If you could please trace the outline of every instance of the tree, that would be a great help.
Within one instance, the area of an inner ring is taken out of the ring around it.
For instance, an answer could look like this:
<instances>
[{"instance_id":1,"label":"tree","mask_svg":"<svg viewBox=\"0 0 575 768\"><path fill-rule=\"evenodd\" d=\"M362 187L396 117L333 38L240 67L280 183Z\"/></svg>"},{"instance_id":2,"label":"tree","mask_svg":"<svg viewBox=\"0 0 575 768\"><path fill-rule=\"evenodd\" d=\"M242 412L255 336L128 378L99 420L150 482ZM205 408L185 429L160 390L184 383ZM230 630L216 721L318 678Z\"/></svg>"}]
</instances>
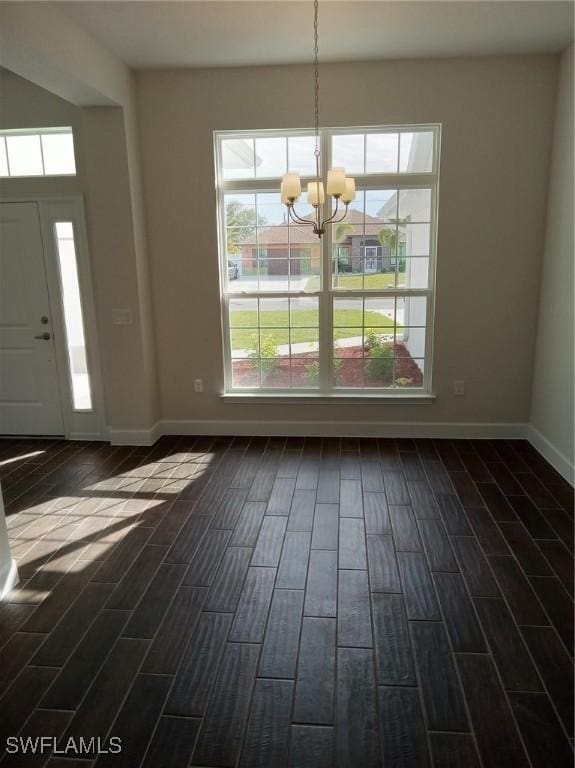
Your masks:
<instances>
[{"instance_id":1,"label":"tree","mask_svg":"<svg viewBox=\"0 0 575 768\"><path fill-rule=\"evenodd\" d=\"M382 247L389 247L392 254L396 253L398 242L400 242L399 235L403 234L400 230L401 226L409 223L411 217L409 216L402 219L390 219L386 227L383 227L378 234L379 241ZM388 229L389 226L393 226L393 229ZM396 223L398 226L397 230L395 227Z\"/></svg>"},{"instance_id":2,"label":"tree","mask_svg":"<svg viewBox=\"0 0 575 768\"><path fill-rule=\"evenodd\" d=\"M349 231L353 231L353 226L350 222L342 221L336 226L335 233L335 240L338 242L342 240Z\"/></svg>"},{"instance_id":3,"label":"tree","mask_svg":"<svg viewBox=\"0 0 575 768\"><path fill-rule=\"evenodd\" d=\"M227 248L227 254L238 254L240 251L240 245L242 241L255 233L256 225L264 225L266 221L265 217L260 214L256 216L255 208L245 207L237 201L232 201L226 203Z\"/></svg>"}]
</instances>

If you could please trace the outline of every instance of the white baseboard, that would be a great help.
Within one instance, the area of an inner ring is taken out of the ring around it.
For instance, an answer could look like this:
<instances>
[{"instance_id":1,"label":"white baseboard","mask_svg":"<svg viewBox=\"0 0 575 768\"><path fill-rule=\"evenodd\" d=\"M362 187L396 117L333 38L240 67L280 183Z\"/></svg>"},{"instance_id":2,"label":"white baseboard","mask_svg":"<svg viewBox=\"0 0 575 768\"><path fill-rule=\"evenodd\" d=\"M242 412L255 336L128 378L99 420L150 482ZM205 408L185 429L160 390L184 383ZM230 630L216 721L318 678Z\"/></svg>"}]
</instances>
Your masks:
<instances>
[{"instance_id":1,"label":"white baseboard","mask_svg":"<svg viewBox=\"0 0 575 768\"><path fill-rule=\"evenodd\" d=\"M106 433L94 432L96 433L76 432L71 432L67 437L67 439L75 441L108 441L108 435L106 431Z\"/></svg>"},{"instance_id":2,"label":"white baseboard","mask_svg":"<svg viewBox=\"0 0 575 768\"><path fill-rule=\"evenodd\" d=\"M0 602L11 591L18 581L18 573L16 561L11 558L8 567L4 572L0 572Z\"/></svg>"},{"instance_id":3,"label":"white baseboard","mask_svg":"<svg viewBox=\"0 0 575 768\"><path fill-rule=\"evenodd\" d=\"M575 465L560 451L540 432L533 426L528 424L526 436L531 445L551 464L562 477L573 486L575 483Z\"/></svg>"},{"instance_id":4,"label":"white baseboard","mask_svg":"<svg viewBox=\"0 0 575 768\"><path fill-rule=\"evenodd\" d=\"M142 446L146 447L151 446L165 433L161 429L161 422L157 422L150 429L130 430L116 430L112 428L108 428L108 435L111 445L118 446Z\"/></svg>"},{"instance_id":5,"label":"white baseboard","mask_svg":"<svg viewBox=\"0 0 575 768\"><path fill-rule=\"evenodd\" d=\"M484 438L499 439L526 438L526 425L522 423L499 424L495 423L455 423L403 422L299 421L254 421L162 420L160 424L160 434L165 435L184 435L291 436L360 437L406 437L480 439Z\"/></svg>"}]
</instances>

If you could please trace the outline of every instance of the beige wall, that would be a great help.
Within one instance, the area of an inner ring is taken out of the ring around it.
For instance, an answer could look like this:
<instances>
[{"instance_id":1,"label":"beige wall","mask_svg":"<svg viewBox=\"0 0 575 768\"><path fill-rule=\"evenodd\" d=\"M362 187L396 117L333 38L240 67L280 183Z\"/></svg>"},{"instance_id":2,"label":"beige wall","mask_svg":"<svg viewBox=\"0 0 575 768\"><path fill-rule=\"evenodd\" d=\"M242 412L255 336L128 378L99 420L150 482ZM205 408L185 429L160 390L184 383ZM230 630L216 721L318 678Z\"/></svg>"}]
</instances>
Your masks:
<instances>
[{"instance_id":1,"label":"beige wall","mask_svg":"<svg viewBox=\"0 0 575 768\"><path fill-rule=\"evenodd\" d=\"M149 429L158 418L155 384L155 365L145 237L145 224L142 210L137 131L134 126L135 106L130 107L131 121L126 120L126 111L120 107L77 107L7 70L0 70L0 127L5 129L72 125L74 130L78 175L74 177L3 179L0 183L0 195L63 195L80 193L84 195L101 356L107 423L114 430ZM113 326L111 320L111 309L128 307L133 311L132 326ZM127 130L133 134L128 141Z\"/></svg>"},{"instance_id":2,"label":"beige wall","mask_svg":"<svg viewBox=\"0 0 575 768\"><path fill-rule=\"evenodd\" d=\"M322 122L326 125L360 125L440 122L443 126L441 166L434 370L434 388L437 398L433 405L251 405L224 403L219 396L223 378L212 140L214 130L305 127L312 123L311 70L307 66L181 71L140 72L137 78L148 237L157 349L161 417L170 420L271 420L525 423L529 417L532 371L558 59L552 55L477 59L400 61L326 65L321 70ZM466 396L453 397L453 378L466 380ZM205 393L193 394L193 379L204 378Z\"/></svg>"},{"instance_id":3,"label":"beige wall","mask_svg":"<svg viewBox=\"0 0 575 768\"><path fill-rule=\"evenodd\" d=\"M574 315L573 298L574 276L574 236L573 223L574 201L573 177L574 165L574 77L573 45L562 54L558 86L545 245L540 281L539 321L534 369L533 398L531 408L531 424L558 454L562 455L573 471L574 453Z\"/></svg>"}]
</instances>

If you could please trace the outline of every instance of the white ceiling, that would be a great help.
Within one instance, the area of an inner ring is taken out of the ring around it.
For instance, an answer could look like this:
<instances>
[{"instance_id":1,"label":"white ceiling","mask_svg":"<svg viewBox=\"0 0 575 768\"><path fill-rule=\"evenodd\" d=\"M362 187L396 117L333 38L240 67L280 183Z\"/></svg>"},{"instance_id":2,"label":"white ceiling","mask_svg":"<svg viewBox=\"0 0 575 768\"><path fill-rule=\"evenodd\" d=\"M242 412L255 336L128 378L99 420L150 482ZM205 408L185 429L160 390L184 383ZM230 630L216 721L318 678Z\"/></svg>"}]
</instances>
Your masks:
<instances>
[{"instance_id":1,"label":"white ceiling","mask_svg":"<svg viewBox=\"0 0 575 768\"><path fill-rule=\"evenodd\" d=\"M232 66L306 62L310 60L312 44L312 3L308 0L271 0L256 2L245 0L172 2L168 0L134 2L62 2L54 3L127 64L136 68ZM573 2L506 1L478 2L467 0L456 2L403 0L399 1L324 0L320 4L320 57L322 61L345 61L390 58L435 57L512 53L555 52L565 48L573 38Z\"/></svg>"}]
</instances>

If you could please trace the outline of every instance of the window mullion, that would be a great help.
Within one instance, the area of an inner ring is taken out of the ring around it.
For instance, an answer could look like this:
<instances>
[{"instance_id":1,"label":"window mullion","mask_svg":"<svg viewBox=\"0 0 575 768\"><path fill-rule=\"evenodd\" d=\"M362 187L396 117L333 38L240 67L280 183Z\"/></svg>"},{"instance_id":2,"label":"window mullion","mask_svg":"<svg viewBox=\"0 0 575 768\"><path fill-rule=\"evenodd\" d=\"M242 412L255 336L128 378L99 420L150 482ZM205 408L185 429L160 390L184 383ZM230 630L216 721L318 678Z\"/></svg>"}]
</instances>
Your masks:
<instances>
[{"instance_id":1,"label":"window mullion","mask_svg":"<svg viewBox=\"0 0 575 768\"><path fill-rule=\"evenodd\" d=\"M319 348L320 370L319 382L321 391L327 393L333 389L333 362L332 335L331 276L332 226L328 225L325 233L320 241L321 267L322 280L319 313ZM319 171L323 174L325 169L331 167L331 137L328 129L321 132L321 151L322 165ZM330 210L327 215L332 215ZM326 201L325 206L330 204Z\"/></svg>"}]
</instances>

